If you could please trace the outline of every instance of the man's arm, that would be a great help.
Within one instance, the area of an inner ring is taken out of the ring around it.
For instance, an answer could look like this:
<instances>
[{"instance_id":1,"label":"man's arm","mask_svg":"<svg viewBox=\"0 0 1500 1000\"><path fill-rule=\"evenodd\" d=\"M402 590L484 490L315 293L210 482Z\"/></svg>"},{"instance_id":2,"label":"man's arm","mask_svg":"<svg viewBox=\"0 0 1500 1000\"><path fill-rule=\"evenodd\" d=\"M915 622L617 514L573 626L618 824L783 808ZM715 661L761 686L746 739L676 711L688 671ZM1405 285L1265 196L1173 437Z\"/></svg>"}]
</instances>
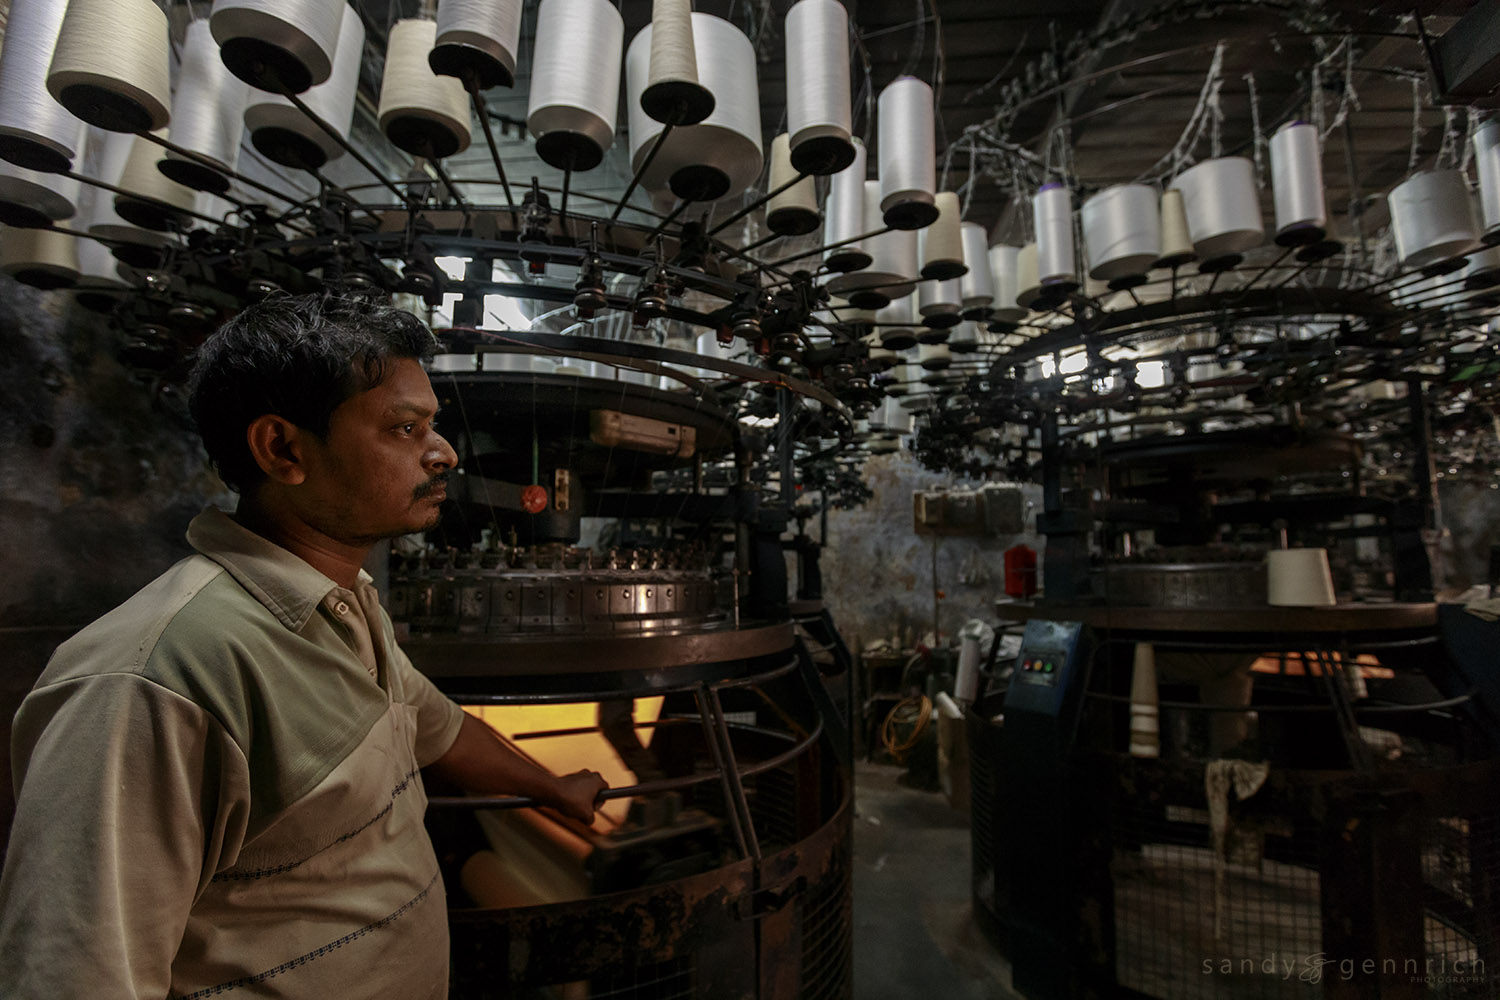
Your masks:
<instances>
[{"instance_id":1,"label":"man's arm","mask_svg":"<svg viewBox=\"0 0 1500 1000\"><path fill-rule=\"evenodd\" d=\"M465 714L460 730L450 749L430 767L435 774L471 792L496 795L516 795L534 798L584 823L592 822L598 796L608 785L596 771L584 770L561 776L555 776L515 751L481 720Z\"/></svg>"},{"instance_id":2,"label":"man's arm","mask_svg":"<svg viewBox=\"0 0 1500 1000\"><path fill-rule=\"evenodd\" d=\"M138 675L121 673L61 682L32 692L16 717L13 740L17 810L0 887L0 996L13 1000L67 997L166 997L171 987L171 969L194 901L222 862L236 856L248 821L248 767L224 729L198 706Z\"/></svg>"}]
</instances>

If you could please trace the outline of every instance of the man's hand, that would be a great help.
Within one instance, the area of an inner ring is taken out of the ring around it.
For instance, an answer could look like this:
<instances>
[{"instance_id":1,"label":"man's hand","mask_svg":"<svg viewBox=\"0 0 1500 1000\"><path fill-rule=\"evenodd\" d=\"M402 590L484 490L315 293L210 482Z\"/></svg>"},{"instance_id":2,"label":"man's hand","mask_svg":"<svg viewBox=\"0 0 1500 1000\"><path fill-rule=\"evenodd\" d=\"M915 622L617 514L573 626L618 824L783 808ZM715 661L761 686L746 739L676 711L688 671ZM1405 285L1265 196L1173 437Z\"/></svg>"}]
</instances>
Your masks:
<instances>
[{"instance_id":1,"label":"man's hand","mask_svg":"<svg viewBox=\"0 0 1500 1000\"><path fill-rule=\"evenodd\" d=\"M494 730L474 716L465 714L462 727L452 747L431 768L437 776L470 792L482 794L526 796L586 824L592 823L598 796L608 785L596 771L584 770L556 777L502 740Z\"/></svg>"},{"instance_id":2,"label":"man's hand","mask_svg":"<svg viewBox=\"0 0 1500 1000\"><path fill-rule=\"evenodd\" d=\"M586 769L555 778L555 789L551 804L564 814L585 824L591 824L599 801L599 795L609 786L597 772Z\"/></svg>"}]
</instances>

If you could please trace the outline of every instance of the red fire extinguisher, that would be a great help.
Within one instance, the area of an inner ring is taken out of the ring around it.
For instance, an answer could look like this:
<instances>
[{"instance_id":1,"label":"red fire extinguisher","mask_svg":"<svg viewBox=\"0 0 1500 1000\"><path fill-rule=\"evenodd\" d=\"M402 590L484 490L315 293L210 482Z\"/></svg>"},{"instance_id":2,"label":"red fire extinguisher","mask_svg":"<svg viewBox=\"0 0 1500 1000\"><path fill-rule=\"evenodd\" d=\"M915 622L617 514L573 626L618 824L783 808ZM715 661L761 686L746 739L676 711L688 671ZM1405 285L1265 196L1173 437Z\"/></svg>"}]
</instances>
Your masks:
<instances>
[{"instance_id":1,"label":"red fire extinguisher","mask_svg":"<svg viewBox=\"0 0 1500 1000\"><path fill-rule=\"evenodd\" d=\"M1011 597L1022 598L1033 596L1037 590L1037 573L1036 552L1024 544L1019 544L1005 551L1004 556L1004 586L1006 594Z\"/></svg>"}]
</instances>

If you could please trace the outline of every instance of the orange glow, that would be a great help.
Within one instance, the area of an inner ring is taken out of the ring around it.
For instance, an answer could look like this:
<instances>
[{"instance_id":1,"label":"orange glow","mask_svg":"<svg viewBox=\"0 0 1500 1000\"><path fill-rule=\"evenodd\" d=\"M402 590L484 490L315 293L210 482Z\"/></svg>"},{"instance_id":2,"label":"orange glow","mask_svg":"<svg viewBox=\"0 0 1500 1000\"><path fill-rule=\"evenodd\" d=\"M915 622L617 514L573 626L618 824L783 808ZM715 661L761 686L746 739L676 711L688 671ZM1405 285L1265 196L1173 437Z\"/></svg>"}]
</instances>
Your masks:
<instances>
[{"instance_id":1,"label":"orange glow","mask_svg":"<svg viewBox=\"0 0 1500 1000\"><path fill-rule=\"evenodd\" d=\"M1292 676L1321 676L1321 666L1315 657L1309 662L1300 652L1289 652L1284 654L1263 656L1256 660L1251 671L1258 673ZM1388 679L1394 677L1394 670L1381 666L1377 657L1368 653L1361 653L1349 659L1349 665L1359 667L1362 675L1368 679ZM1344 659L1339 652L1331 652L1323 655L1336 663Z\"/></svg>"},{"instance_id":2,"label":"orange glow","mask_svg":"<svg viewBox=\"0 0 1500 1000\"><path fill-rule=\"evenodd\" d=\"M553 773L564 774L586 768L599 772L612 788L637 784L637 778L624 764L601 732L517 740L523 734L597 727L597 703L569 703L563 704L485 706L468 706L464 709L513 741L518 748ZM603 802L594 824L595 831L605 832L624 821L629 808L630 799L620 798ZM664 699L660 696L634 700L634 718L637 724L656 722L660 715ZM655 728L648 725L637 730L641 743L649 747Z\"/></svg>"}]
</instances>

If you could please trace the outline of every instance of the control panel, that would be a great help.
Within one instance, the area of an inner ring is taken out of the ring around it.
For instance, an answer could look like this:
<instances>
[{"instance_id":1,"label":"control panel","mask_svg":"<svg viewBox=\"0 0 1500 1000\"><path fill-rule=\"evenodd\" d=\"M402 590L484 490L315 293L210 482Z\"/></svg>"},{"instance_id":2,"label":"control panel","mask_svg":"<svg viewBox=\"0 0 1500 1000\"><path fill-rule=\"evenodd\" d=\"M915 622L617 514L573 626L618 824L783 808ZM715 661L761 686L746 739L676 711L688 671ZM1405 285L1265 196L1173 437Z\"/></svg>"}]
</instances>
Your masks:
<instances>
[{"instance_id":1,"label":"control panel","mask_svg":"<svg viewBox=\"0 0 1500 1000\"><path fill-rule=\"evenodd\" d=\"M1076 622L1032 620L1027 623L1016 661L1005 703L1006 712L1019 711L1056 716L1062 710L1064 694L1074 678L1074 673L1081 669L1082 625Z\"/></svg>"}]
</instances>

